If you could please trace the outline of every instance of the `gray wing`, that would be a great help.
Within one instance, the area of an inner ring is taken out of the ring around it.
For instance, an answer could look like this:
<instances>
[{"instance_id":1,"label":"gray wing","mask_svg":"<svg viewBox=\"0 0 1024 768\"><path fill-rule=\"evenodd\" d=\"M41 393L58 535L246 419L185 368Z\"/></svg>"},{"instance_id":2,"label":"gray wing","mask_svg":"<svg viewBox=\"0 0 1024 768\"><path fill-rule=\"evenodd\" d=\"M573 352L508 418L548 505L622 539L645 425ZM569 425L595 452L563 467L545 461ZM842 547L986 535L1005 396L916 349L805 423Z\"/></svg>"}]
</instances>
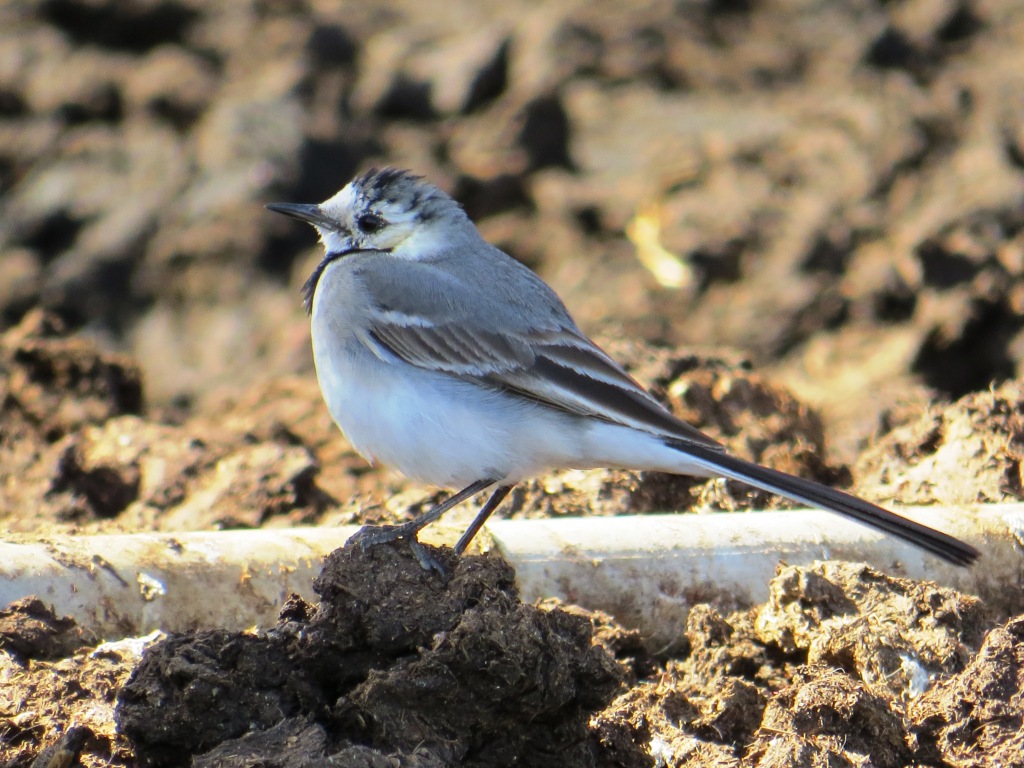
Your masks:
<instances>
[{"instance_id":1,"label":"gray wing","mask_svg":"<svg viewBox=\"0 0 1024 768\"><path fill-rule=\"evenodd\" d=\"M427 264L389 260L359 274L373 300L368 323L359 338L379 356L394 355L409 364L499 388L564 411L617 423L683 441L721 450L720 444L670 413L609 356L579 330L554 292L524 266L502 263L496 282L485 285Z\"/></svg>"}]
</instances>

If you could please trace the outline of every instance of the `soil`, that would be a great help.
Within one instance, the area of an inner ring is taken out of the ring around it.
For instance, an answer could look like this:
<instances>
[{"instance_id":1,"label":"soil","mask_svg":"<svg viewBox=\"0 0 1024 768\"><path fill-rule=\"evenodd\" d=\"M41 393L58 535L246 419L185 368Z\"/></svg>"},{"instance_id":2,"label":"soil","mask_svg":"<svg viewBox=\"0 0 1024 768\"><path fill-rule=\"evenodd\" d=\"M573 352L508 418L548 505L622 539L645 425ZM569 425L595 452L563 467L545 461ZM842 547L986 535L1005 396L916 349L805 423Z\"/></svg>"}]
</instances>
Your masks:
<instances>
[{"instance_id":1,"label":"soil","mask_svg":"<svg viewBox=\"0 0 1024 768\"><path fill-rule=\"evenodd\" d=\"M23 535L404 521L442 496L361 460L330 422L316 386L299 290L319 255L311 231L263 211L264 202L325 200L359 170L385 164L411 168L453 193L488 238L550 281L583 327L677 413L743 456L887 503L932 504L1018 500L1024 491L1024 100L1024 12L1014 0L921 0L815 5L760 2L525 3L305 2L41 0L0 4L0 526ZM563 765L568 766L1024 766L1024 621L976 598L844 562L780 567L767 603L735 613L713 603L694 607L671 655L651 656L637 632L575 605L521 603L509 568L497 558L433 550L446 574L426 573L402 545L336 551L317 580L318 605L291 599L274 629L241 633L217 629L104 643L34 598L0 608L0 765L33 766ZM784 507L780 500L737 484L647 473L594 471L547 475L517 487L501 511L513 517Z\"/></svg>"}]
</instances>

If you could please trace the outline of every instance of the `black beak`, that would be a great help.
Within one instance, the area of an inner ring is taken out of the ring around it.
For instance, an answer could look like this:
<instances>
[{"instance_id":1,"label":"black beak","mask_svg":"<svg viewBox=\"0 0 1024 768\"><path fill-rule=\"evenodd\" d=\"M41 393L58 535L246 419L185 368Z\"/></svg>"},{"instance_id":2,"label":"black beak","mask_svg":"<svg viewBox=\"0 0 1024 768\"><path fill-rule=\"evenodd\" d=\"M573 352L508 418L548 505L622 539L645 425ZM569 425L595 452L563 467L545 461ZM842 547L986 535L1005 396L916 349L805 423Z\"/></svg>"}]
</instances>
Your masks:
<instances>
[{"instance_id":1,"label":"black beak","mask_svg":"<svg viewBox=\"0 0 1024 768\"><path fill-rule=\"evenodd\" d=\"M323 214L318 205L314 204L273 203L264 206L268 209L328 230L337 230L338 224Z\"/></svg>"}]
</instances>

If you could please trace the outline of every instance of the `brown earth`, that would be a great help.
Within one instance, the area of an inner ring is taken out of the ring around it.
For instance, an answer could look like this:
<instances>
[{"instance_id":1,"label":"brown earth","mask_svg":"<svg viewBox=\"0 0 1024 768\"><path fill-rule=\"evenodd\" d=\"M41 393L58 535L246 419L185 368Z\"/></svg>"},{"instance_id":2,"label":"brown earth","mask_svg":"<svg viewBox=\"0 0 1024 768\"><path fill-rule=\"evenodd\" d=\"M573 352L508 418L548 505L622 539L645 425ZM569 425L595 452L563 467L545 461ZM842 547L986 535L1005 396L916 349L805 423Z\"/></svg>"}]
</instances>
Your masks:
<instances>
[{"instance_id":1,"label":"brown earth","mask_svg":"<svg viewBox=\"0 0 1024 768\"><path fill-rule=\"evenodd\" d=\"M335 765L499 766L806 765L1020 765L1024 702L1024 630L1021 617L994 625L979 599L843 562L779 568L768 603L724 617L709 605L694 607L687 623L683 653L658 661L645 654L639 637L604 616L558 605L528 606L518 601L511 569L495 556L454 557L448 549L432 550L449 571L445 579L423 569L408 548L390 545L364 552L355 545L330 555L316 584L319 607L294 599L284 607L278 626L264 632L199 631L156 641L128 641L92 649L73 642L52 660L22 642L13 653L12 630L0 635L9 700L3 726L10 765L29 765L43 743L67 754L61 733L73 723L74 749L85 765L320 766ZM38 611L23 609L27 625L41 623Z\"/></svg>"},{"instance_id":2,"label":"brown earth","mask_svg":"<svg viewBox=\"0 0 1024 768\"><path fill-rule=\"evenodd\" d=\"M778 2L525 3L213 2L190 0L21 0L0 5L0 524L18 533L174 530L405 520L440 495L364 463L336 432L318 397L298 290L318 257L311 232L264 212L266 201L321 201L370 164L407 166L453 192L488 237L551 281L582 325L673 409L741 455L888 503L950 503L1020 499L1024 425L1024 191L1024 10L1013 0L919 0L813 5ZM1024 766L1024 631L1021 620L972 598L840 562L779 570L767 604L724 616L714 605L695 607L672 657L651 658L637 634L575 606L522 606L507 568L494 558L443 559L450 578L424 573L400 546L333 554L318 582L319 606L289 602L276 629L261 633L208 632L103 645L35 600L0 609L0 761L11 766L195 765L800 765ZM529 516L765 507L779 500L741 486L640 472L565 472L524 483L506 503L503 514Z\"/></svg>"}]
</instances>

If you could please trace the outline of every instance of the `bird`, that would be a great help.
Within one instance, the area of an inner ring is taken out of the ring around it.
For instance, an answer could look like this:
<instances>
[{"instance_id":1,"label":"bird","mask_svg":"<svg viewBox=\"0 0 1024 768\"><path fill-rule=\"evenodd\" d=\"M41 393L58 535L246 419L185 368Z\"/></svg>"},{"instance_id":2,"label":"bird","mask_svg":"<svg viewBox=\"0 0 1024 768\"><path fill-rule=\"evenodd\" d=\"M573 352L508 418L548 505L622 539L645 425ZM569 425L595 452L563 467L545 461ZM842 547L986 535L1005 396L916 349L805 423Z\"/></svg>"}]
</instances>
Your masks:
<instances>
[{"instance_id":1,"label":"bird","mask_svg":"<svg viewBox=\"0 0 1024 768\"><path fill-rule=\"evenodd\" d=\"M321 204L273 203L265 207L314 226L325 253L302 288L303 304L310 317L312 350L318 382L329 413L354 448L369 462L390 466L411 479L457 491L415 519L395 526L368 526L355 535L364 549L387 541L408 540L424 568L443 570L416 540L419 532L454 506L489 488L493 491L454 549L461 555L489 516L520 481L560 469L616 468L733 479L798 502L843 515L902 539L954 565L967 566L980 556L973 546L846 492L739 458L717 441L671 413L608 354L582 332L557 294L533 271L485 240L459 203L435 185L408 170L388 167L366 170Z\"/></svg>"}]
</instances>

